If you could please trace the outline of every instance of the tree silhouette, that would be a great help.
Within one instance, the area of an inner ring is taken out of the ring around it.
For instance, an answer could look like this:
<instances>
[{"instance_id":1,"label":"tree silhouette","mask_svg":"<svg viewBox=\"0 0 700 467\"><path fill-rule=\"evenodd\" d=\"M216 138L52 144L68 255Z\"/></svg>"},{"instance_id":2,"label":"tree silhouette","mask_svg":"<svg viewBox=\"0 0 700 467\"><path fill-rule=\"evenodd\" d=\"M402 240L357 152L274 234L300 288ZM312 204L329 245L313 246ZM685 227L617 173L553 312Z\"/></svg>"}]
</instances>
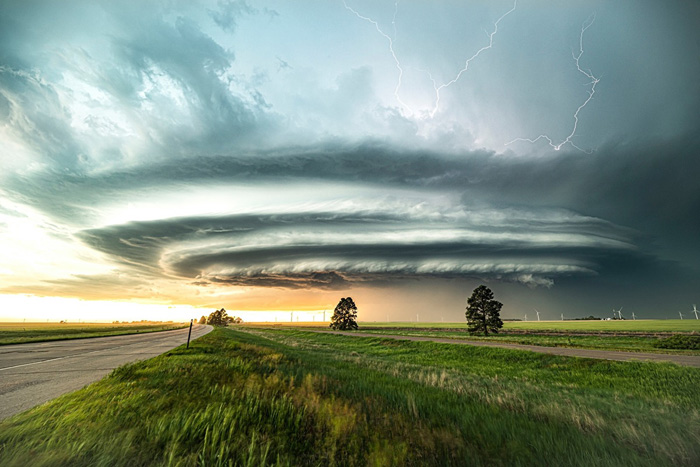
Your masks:
<instances>
[{"instance_id":1,"label":"tree silhouette","mask_svg":"<svg viewBox=\"0 0 700 467\"><path fill-rule=\"evenodd\" d=\"M356 322L357 314L357 308L351 297L342 298L335 308L333 315L331 318L331 322L329 327L335 330L343 330L358 329L358 326Z\"/></svg>"},{"instance_id":2,"label":"tree silhouette","mask_svg":"<svg viewBox=\"0 0 700 467\"><path fill-rule=\"evenodd\" d=\"M228 316L226 311L223 307L219 310L216 310L210 314L207 320L207 324L218 326L225 326L232 322L233 318Z\"/></svg>"},{"instance_id":3,"label":"tree silhouette","mask_svg":"<svg viewBox=\"0 0 700 467\"><path fill-rule=\"evenodd\" d=\"M475 333L483 332L487 336L490 330L495 335L504 324L500 318L500 311L503 305L499 302L493 299L494 297L493 292L486 286L480 284L473 292L467 302L468 304L466 313L465 313L468 325L468 333Z\"/></svg>"}]
</instances>

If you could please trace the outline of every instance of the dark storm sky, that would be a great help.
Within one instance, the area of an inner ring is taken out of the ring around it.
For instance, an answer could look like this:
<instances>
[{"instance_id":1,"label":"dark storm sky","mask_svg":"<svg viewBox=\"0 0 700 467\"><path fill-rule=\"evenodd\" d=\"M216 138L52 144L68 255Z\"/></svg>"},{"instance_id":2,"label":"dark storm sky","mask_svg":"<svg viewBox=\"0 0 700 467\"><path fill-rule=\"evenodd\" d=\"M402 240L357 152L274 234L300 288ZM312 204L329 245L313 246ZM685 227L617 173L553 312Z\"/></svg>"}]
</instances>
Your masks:
<instances>
[{"instance_id":1,"label":"dark storm sky","mask_svg":"<svg viewBox=\"0 0 700 467\"><path fill-rule=\"evenodd\" d=\"M488 283L505 304L506 317L519 317L537 307L545 317L607 315L620 305L642 317L674 317L700 300L700 6L695 2L568 2L566 7L552 7L550 2L347 2L94 2L3 1L0 9L0 293L139 300L259 309L326 306L334 297L352 294L369 319L406 318L419 311L425 319L461 319L464 299L478 283Z\"/></svg>"}]
</instances>

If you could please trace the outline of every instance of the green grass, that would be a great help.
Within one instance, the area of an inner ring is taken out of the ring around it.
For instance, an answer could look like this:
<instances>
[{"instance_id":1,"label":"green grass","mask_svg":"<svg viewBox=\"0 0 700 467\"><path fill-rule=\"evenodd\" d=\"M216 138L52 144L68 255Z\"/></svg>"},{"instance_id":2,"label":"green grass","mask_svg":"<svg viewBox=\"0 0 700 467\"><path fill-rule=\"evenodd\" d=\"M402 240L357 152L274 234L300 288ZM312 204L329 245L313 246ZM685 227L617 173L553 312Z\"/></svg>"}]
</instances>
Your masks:
<instances>
[{"instance_id":1,"label":"green grass","mask_svg":"<svg viewBox=\"0 0 700 467\"><path fill-rule=\"evenodd\" d=\"M152 332L184 328L184 324L163 323L155 324L101 324L95 323L73 324L45 323L0 323L0 345L17 344L22 343L74 339Z\"/></svg>"},{"instance_id":2,"label":"green grass","mask_svg":"<svg viewBox=\"0 0 700 467\"><path fill-rule=\"evenodd\" d=\"M491 465L591 465L630 466L699 465L700 449L700 370L661 363L617 362L570 358L501 349L352 337L275 329L245 328L241 330L219 329L193 342L189 351L180 347L160 357L119 368L102 381L0 423L0 465Z\"/></svg>"},{"instance_id":3,"label":"green grass","mask_svg":"<svg viewBox=\"0 0 700 467\"><path fill-rule=\"evenodd\" d=\"M359 332L382 335L412 336L446 338L465 340L484 341L553 347L561 347L606 350L676 354L687 355L700 355L700 349L689 347L660 346L656 345L664 339L656 337L642 336L618 336L605 334L597 335L546 335L531 333L522 335L516 334L502 334L485 336L477 335L470 335L464 330L447 329L437 330L410 328L369 328L360 328Z\"/></svg>"},{"instance_id":4,"label":"green grass","mask_svg":"<svg viewBox=\"0 0 700 467\"><path fill-rule=\"evenodd\" d=\"M662 339L654 343L655 347L671 349L691 349L700 351L700 336L694 335L683 335L677 334L664 339Z\"/></svg>"},{"instance_id":5,"label":"green grass","mask_svg":"<svg viewBox=\"0 0 700 467\"><path fill-rule=\"evenodd\" d=\"M505 321L503 330L516 329L543 331L579 331L602 332L645 332L649 333L658 332L690 332L695 331L700 333L700 320L690 319L671 319L667 320L613 320L609 321L591 320L553 321ZM453 323L391 322L359 322L360 328L372 327L431 328L454 329L466 329L466 322Z\"/></svg>"}]
</instances>

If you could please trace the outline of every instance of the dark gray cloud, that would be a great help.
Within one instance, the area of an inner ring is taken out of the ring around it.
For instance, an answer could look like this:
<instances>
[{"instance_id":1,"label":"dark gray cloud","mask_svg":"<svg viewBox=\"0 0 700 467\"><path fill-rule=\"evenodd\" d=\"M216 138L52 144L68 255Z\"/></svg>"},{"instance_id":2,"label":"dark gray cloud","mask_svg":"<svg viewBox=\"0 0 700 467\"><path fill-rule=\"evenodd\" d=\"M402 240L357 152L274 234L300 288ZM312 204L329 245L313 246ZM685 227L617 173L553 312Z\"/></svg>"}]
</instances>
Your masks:
<instances>
[{"instance_id":1,"label":"dark gray cloud","mask_svg":"<svg viewBox=\"0 0 700 467\"><path fill-rule=\"evenodd\" d=\"M400 151L373 143L348 148L329 145L319 148L292 149L274 153L189 158L185 160L143 165L124 171L110 172L95 176L49 173L30 178L18 176L7 184L37 201L38 207L59 216L63 205L67 218L75 214L69 205L89 191L96 204L117 197L123 192L192 184L251 183L288 183L297 180L319 180L356 183L359 188L369 185L407 187L420 191L460 193L465 206L486 206L529 208L559 208L608 221L654 235L666 235L689 242L700 227L700 192L696 187L695 173L700 173L700 136L693 134L675 140L611 144L592 154L554 152L535 160L483 151L462 154L458 157L425 151Z\"/></svg>"},{"instance_id":2,"label":"dark gray cloud","mask_svg":"<svg viewBox=\"0 0 700 467\"><path fill-rule=\"evenodd\" d=\"M464 76L443 90L434 114L435 85L448 80L483 43L483 32L513 3L422 5L382 3L354 1L352 6L377 19L376 25L351 14L341 3L276 4L215 0L207 2L5 2L0 5L0 182L0 242L28 249L26 237L37 232L75 252L77 264L93 263L97 255L113 273L64 269L57 264L39 278L14 276L3 291L146 298L161 299L167 286L206 290L266 288L302 290L416 286L443 281L456 289L474 280L505 284L512 295L566 303L573 298L599 306L619 294L649 309L663 302L651 296L655 284L686 302L698 285L700 257L699 119L697 3L597 5L596 20L586 33L582 66L601 78L595 97L581 114L573 141L591 155L567 145L557 152L542 144L504 144L514 138L569 133L586 87L569 54L579 43L581 25L593 12L585 1L560 10L520 5L501 25L493 47L473 61ZM395 58L376 26L393 35Z\"/></svg>"},{"instance_id":3,"label":"dark gray cloud","mask_svg":"<svg viewBox=\"0 0 700 467\"><path fill-rule=\"evenodd\" d=\"M609 258L635 257L640 254L633 244L635 233L594 218L586 218L562 211L529 213L492 210L458 210L443 213L379 212L315 212L288 214L269 214L182 218L132 223L82 231L79 236L87 245L110 256L125 266L156 277L170 276L193 281L197 284L222 284L300 288L337 288L359 283L376 285L407 278L434 277L476 277L509 280L533 286L552 286L554 277L595 274Z\"/></svg>"}]
</instances>

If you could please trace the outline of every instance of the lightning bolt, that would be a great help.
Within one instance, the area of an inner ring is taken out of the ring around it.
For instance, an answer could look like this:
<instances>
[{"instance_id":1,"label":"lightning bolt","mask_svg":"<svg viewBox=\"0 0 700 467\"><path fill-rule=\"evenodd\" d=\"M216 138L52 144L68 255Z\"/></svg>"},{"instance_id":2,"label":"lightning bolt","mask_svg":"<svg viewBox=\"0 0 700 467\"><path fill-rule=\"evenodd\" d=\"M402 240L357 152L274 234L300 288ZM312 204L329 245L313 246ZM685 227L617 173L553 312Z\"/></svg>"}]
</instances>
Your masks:
<instances>
[{"instance_id":1,"label":"lightning bolt","mask_svg":"<svg viewBox=\"0 0 700 467\"><path fill-rule=\"evenodd\" d=\"M439 109L440 97L440 91L450 86L458 81L464 73L468 71L471 62L475 59L482 53L487 50L492 48L493 44L493 37L497 34L499 23L517 8L517 0L514 0L513 7L499 18L494 24L494 28L492 32L487 34L489 38L489 44L481 48L469 58L465 62L464 66L453 79L439 86L436 86L436 82L429 72L428 75L433 84L436 96L435 100L435 104L430 114L431 119Z\"/></svg>"},{"instance_id":2,"label":"lightning bolt","mask_svg":"<svg viewBox=\"0 0 700 467\"><path fill-rule=\"evenodd\" d=\"M343 0L344 7L360 19L372 24L380 35L386 39L389 45L389 49L399 74L396 86L394 90L394 95L397 101L407 110L409 115L416 113L400 98L400 92L404 70L398 57L394 49L394 42L396 39L396 19L398 8L399 0L395 1L392 23L394 33L393 38L383 31L380 27L377 21L361 14L347 4L346 0ZM436 81L428 70L418 69L427 74L432 83L435 94L435 99L433 109L428 113L432 119L439 109L440 99L440 92L444 89L459 81L463 74L467 72L472 61L484 52L493 47L493 38L497 34L499 24L502 20L516 9L518 0L514 0L513 7L501 16L494 24L494 28L492 32L486 34L489 38L489 44L481 48L474 54L466 60L464 66L456 75L452 80L438 86Z\"/></svg>"},{"instance_id":3,"label":"lightning bolt","mask_svg":"<svg viewBox=\"0 0 700 467\"><path fill-rule=\"evenodd\" d=\"M407 110L410 115L413 111L400 97L399 93L402 83L402 79L404 71L393 47L396 36L396 24L395 22L398 9L399 0L395 1L395 8L392 23L394 30L394 38L385 33L380 27L377 21L362 15L347 4L346 0L343 0L344 7L355 15L360 19L370 23L374 26L378 33L388 41L389 49L395 63L395 65L398 70L398 80L394 92L396 100Z\"/></svg>"},{"instance_id":4,"label":"lightning bolt","mask_svg":"<svg viewBox=\"0 0 700 467\"><path fill-rule=\"evenodd\" d=\"M572 56L576 64L577 70L591 81L587 84L592 87L587 91L588 96L585 100L576 110L573 115L574 124L570 134L562 141L556 145L551 138L547 134L542 134L533 139L525 138L517 138L507 143L506 146L519 141L528 142L533 144L540 140L546 140L554 150L559 151L564 144L569 144L576 149L591 154L593 150L584 150L573 143L572 140L576 132L579 121L579 114L584 107L590 102L595 94L597 85L600 79L594 76L591 71L582 69L580 65L580 60L584 53L583 42L583 37L585 32L593 23L595 19L595 13L583 23L580 34L579 41L579 50L577 55L572 51Z\"/></svg>"}]
</instances>

